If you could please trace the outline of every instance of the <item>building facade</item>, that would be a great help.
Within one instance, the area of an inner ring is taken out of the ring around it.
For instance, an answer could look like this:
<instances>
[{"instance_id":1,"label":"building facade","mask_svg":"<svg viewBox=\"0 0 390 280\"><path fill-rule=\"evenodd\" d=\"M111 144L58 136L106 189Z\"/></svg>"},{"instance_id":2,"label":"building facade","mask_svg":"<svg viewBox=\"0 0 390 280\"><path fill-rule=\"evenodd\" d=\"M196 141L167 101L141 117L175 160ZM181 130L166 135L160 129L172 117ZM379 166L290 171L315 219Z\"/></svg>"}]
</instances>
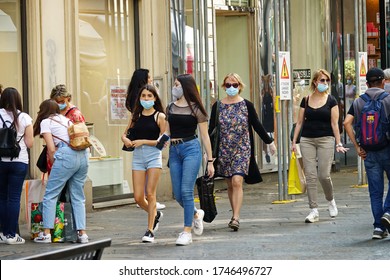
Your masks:
<instances>
[{"instance_id":1,"label":"building facade","mask_svg":"<svg viewBox=\"0 0 390 280\"><path fill-rule=\"evenodd\" d=\"M332 93L339 99L341 122L351 102L359 93L349 94L348 76L358 88L356 74L356 61L358 52L368 51L368 66L387 67L389 59L387 43L389 0L320 0L316 1L302 0L0 0L0 85L16 87L22 94L25 109L35 118L40 102L49 97L51 88L60 83L65 83L72 94L72 102L82 110L97 145L91 150L90 173L95 201L125 197L132 192L131 179L131 154L121 151L122 143L120 139L128 121L128 113L123 105L127 86L134 70L141 67L149 69L164 104L171 102L171 86L177 74L192 73L198 83L201 95L208 110L216 99L224 97L224 93L220 90L223 77L231 72L239 73L248 87L242 95L254 103L267 130L276 140L278 147L278 155L272 157L265 146L257 139L257 160L263 172L280 172L282 183L285 178L289 151L289 131L296 117L296 111L303 96L307 95L312 72L321 67L332 73ZM279 102L279 51L290 52L290 62L291 99ZM30 154L31 159L30 174L32 178L40 177L39 170L34 166L41 149L42 140L37 138ZM158 197L171 197L169 170L165 166L158 190ZM336 162L341 165L357 165L356 153L352 151L342 156L336 154ZM167 163L167 151L163 151L163 160ZM343 134L343 142L349 145L347 137Z\"/></svg>"}]
</instances>

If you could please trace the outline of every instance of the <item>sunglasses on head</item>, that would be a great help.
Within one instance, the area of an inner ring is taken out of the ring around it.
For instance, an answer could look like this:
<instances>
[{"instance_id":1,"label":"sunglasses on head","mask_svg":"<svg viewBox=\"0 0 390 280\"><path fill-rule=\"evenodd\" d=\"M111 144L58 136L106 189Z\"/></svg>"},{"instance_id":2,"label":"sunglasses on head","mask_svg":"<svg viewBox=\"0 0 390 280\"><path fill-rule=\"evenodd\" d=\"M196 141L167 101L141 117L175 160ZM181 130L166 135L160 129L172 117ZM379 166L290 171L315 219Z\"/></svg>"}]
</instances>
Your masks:
<instances>
[{"instance_id":1,"label":"sunglasses on head","mask_svg":"<svg viewBox=\"0 0 390 280\"><path fill-rule=\"evenodd\" d=\"M320 79L319 81L323 83L326 82L330 82L330 79Z\"/></svg>"},{"instance_id":2,"label":"sunglasses on head","mask_svg":"<svg viewBox=\"0 0 390 280\"><path fill-rule=\"evenodd\" d=\"M240 83L225 83L225 87L228 88L230 88L232 85L234 88L238 88L239 84Z\"/></svg>"}]
</instances>

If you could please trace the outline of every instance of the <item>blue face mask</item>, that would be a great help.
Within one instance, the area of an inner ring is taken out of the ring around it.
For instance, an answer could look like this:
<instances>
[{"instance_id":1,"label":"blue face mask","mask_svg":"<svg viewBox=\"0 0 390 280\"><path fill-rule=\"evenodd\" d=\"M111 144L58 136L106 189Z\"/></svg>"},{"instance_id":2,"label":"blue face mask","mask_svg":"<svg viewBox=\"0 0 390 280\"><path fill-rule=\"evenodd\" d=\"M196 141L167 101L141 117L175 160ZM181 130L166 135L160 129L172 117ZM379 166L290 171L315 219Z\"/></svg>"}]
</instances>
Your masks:
<instances>
[{"instance_id":1,"label":"blue face mask","mask_svg":"<svg viewBox=\"0 0 390 280\"><path fill-rule=\"evenodd\" d=\"M64 110L67 106L67 104L65 103L60 103L58 104L60 111Z\"/></svg>"},{"instance_id":2,"label":"blue face mask","mask_svg":"<svg viewBox=\"0 0 390 280\"><path fill-rule=\"evenodd\" d=\"M144 100L140 100L140 102L143 107L143 108L148 109L152 108L154 106L155 102L154 100L150 100L146 101Z\"/></svg>"},{"instance_id":3,"label":"blue face mask","mask_svg":"<svg viewBox=\"0 0 390 280\"><path fill-rule=\"evenodd\" d=\"M226 93L230 96L234 96L238 94L239 90L238 88L235 88L232 86L228 88L226 88Z\"/></svg>"},{"instance_id":4,"label":"blue face mask","mask_svg":"<svg viewBox=\"0 0 390 280\"><path fill-rule=\"evenodd\" d=\"M328 85L327 84L323 84L319 83L317 86L317 90L321 93L326 91L328 89Z\"/></svg>"}]
</instances>

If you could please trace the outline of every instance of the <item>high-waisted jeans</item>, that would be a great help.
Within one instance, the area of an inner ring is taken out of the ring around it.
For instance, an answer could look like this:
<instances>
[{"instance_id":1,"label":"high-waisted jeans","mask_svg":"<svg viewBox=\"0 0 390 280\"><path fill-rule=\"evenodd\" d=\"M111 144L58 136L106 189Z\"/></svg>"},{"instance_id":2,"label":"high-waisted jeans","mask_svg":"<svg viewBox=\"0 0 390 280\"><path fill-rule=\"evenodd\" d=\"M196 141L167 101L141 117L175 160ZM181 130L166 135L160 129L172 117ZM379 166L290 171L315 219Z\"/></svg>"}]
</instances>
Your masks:
<instances>
[{"instance_id":1,"label":"high-waisted jeans","mask_svg":"<svg viewBox=\"0 0 390 280\"><path fill-rule=\"evenodd\" d=\"M193 140L179 144L170 146L169 155L169 163L173 192L176 200L184 209L184 227L192 227L193 217L197 210L194 203L194 188L196 179L198 175L202 157L200 143L198 139L193 139Z\"/></svg>"},{"instance_id":2,"label":"high-waisted jeans","mask_svg":"<svg viewBox=\"0 0 390 280\"><path fill-rule=\"evenodd\" d=\"M76 230L86 230L86 217L85 202L84 185L88 170L88 150L78 151L73 150L65 144L60 143L59 147L54 156L55 160L48 180L43 200L43 227L46 228L52 229L54 226L56 207L57 200L67 181L70 195L70 198L75 222Z\"/></svg>"}]
</instances>

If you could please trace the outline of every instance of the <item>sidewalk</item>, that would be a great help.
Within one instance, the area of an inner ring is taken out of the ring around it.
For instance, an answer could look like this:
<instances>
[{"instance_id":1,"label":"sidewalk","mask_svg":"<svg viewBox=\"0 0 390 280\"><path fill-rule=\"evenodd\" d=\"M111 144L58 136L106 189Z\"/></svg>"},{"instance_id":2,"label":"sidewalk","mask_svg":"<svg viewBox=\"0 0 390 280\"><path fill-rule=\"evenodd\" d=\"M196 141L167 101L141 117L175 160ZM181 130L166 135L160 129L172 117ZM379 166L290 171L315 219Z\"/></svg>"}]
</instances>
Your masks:
<instances>
[{"instance_id":1,"label":"sidewalk","mask_svg":"<svg viewBox=\"0 0 390 280\"><path fill-rule=\"evenodd\" d=\"M355 170L348 169L332 174L335 190L335 198L339 211L338 217L334 219L329 218L327 204L320 186L318 195L320 218L320 223L306 224L304 220L309 211L306 195L295 196L296 201L284 204L272 204L278 199L277 174L264 174L264 182L256 185L245 185L244 190L244 202L242 208L240 230L234 233L226 226L231 217L230 207L226 189L219 190L217 194L218 217L210 224L205 223L205 228L202 236L193 235L193 243L188 246L175 246L175 240L182 229L183 212L180 206L173 200L163 202L166 206L154 244L145 244L140 241L146 230L147 218L146 213L134 205L130 205L97 210L87 214L87 227L90 240L96 240L108 237L112 238L112 245L104 251L102 259L109 260L141 259L154 260L176 260L205 259L226 260L231 259L254 260L361 260L390 259L390 237L383 240L372 240L373 222L367 188L352 188L357 182L357 174ZM0 244L0 259L15 259L32 254L62 248L66 246L78 246L78 244L36 244L28 238L27 226L21 225L21 235L27 240L25 245L10 245Z\"/></svg>"}]
</instances>

